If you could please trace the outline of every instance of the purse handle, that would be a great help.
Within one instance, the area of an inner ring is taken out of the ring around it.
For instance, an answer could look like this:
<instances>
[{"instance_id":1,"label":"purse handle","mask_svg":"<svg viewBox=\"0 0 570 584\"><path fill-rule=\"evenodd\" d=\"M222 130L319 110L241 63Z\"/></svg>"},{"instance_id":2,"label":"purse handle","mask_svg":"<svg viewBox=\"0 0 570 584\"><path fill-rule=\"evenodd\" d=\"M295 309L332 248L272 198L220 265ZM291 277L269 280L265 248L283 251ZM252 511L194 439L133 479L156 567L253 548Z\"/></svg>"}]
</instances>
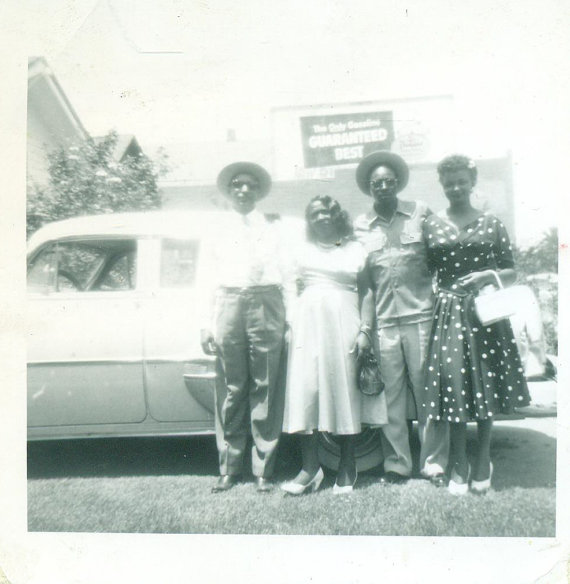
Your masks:
<instances>
[{"instance_id":1,"label":"purse handle","mask_svg":"<svg viewBox=\"0 0 570 584\"><path fill-rule=\"evenodd\" d=\"M493 293L497 291L494 287L492 283L485 284L478 292L476 296L485 296ZM492 273L496 281L499 290L504 289L502 282L496 270L490 270Z\"/></svg>"},{"instance_id":2,"label":"purse handle","mask_svg":"<svg viewBox=\"0 0 570 584\"><path fill-rule=\"evenodd\" d=\"M496 270L491 270L493 275L495 278L499 289L505 288Z\"/></svg>"}]
</instances>

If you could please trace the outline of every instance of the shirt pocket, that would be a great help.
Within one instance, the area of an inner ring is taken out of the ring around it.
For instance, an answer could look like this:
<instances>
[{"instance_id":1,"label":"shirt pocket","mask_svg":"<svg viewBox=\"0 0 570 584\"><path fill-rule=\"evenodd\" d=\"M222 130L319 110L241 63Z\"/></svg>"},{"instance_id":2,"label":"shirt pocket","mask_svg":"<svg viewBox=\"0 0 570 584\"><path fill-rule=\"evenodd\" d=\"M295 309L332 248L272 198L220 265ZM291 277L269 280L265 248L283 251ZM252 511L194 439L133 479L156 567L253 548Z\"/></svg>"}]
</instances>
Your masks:
<instances>
[{"instance_id":1,"label":"shirt pocket","mask_svg":"<svg viewBox=\"0 0 570 584\"><path fill-rule=\"evenodd\" d=\"M421 231L413 229L411 230L406 230L401 232L400 237L400 241L401 245L423 244L423 239Z\"/></svg>"},{"instance_id":2,"label":"shirt pocket","mask_svg":"<svg viewBox=\"0 0 570 584\"><path fill-rule=\"evenodd\" d=\"M385 248L387 243L387 239L386 235L382 233L378 233L373 236L366 239L365 241L361 242L363 245L367 254L370 254L380 252Z\"/></svg>"}]
</instances>

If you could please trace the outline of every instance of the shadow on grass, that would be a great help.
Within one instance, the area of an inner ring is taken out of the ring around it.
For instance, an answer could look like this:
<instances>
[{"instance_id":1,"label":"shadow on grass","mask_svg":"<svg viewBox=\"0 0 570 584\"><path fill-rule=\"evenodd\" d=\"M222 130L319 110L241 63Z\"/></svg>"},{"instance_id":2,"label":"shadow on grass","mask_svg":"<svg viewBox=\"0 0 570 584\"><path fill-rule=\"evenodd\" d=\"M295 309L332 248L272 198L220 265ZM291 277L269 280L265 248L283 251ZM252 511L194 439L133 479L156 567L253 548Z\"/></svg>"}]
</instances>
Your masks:
<instances>
[{"instance_id":1,"label":"shadow on grass","mask_svg":"<svg viewBox=\"0 0 570 584\"><path fill-rule=\"evenodd\" d=\"M28 442L27 474L29 479L75 477L106 477L174 475L218 476L218 458L214 436L185 437L127 438L71 440L36 442ZM294 440L285 435L280 445L276 474L280 476L292 473L300 463L300 456ZM246 455L244 475L250 474Z\"/></svg>"},{"instance_id":2,"label":"shadow on grass","mask_svg":"<svg viewBox=\"0 0 570 584\"><path fill-rule=\"evenodd\" d=\"M216 445L214 436L193 437L126 438L31 442L28 446L28 479L73 477L105 477L174 475L217 476L218 472ZM494 463L493 488L498 491L514 487L529 488L555 486L556 472L556 440L544 433L521 427L504 426L497 424L494 430L492 445L492 456ZM275 475L277 481L288 479L296 474L301 464L299 448L295 437L284 435L280 444ZM382 473L381 467L359 474L359 486L374 484ZM468 448L470 457L474 461L476 448L476 427L470 424L468 432ZM411 443L416 475L419 453L419 442L415 431ZM245 479L251 473L247 463L250 457L246 454ZM334 477L327 471L327 482L334 482Z\"/></svg>"},{"instance_id":3,"label":"shadow on grass","mask_svg":"<svg viewBox=\"0 0 570 584\"><path fill-rule=\"evenodd\" d=\"M497 492L514 487L526 488L549 487L554 487L556 483L556 439L543 433L534 430L496 425L493 431L491 454L494 466L493 487ZM468 447L474 459L475 453L475 446L476 432L474 428L470 430Z\"/></svg>"}]
</instances>

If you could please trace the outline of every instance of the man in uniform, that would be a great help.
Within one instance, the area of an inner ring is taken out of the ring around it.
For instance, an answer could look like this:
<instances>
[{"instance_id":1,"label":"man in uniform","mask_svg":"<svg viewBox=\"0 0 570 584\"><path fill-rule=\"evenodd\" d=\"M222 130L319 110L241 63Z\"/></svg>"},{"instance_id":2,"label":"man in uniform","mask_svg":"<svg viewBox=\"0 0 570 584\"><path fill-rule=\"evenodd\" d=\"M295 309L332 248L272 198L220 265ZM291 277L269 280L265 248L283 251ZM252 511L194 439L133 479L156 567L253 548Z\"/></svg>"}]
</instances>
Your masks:
<instances>
[{"instance_id":1,"label":"man in uniform","mask_svg":"<svg viewBox=\"0 0 570 584\"><path fill-rule=\"evenodd\" d=\"M426 204L420 201L399 200L398 195L406 186L409 176L408 166L400 156L388 151L372 152L360 162L356 172L356 180L361 191L373 198L373 209L355 220L355 234L368 251L368 264L371 270L376 310L376 326L379 344L380 364L384 379L389 423L382 428L382 444L385 457L382 484L396 484L406 482L413 470L409 441L408 419L418 416L421 447L420 458L420 473L438 486L445 486L445 474L449 453L448 427L445 423L423 420L421 407L424 379L424 364L430 331L434 298L431 274L427 264L426 251L422 235L422 221L430 212Z\"/></svg>"},{"instance_id":2,"label":"man in uniform","mask_svg":"<svg viewBox=\"0 0 570 584\"><path fill-rule=\"evenodd\" d=\"M223 492L233 487L242 473L244 454L249 433L253 437L252 468L258 492L267 492L273 487L270 481L275 465L275 456L282 425L284 401L282 375L286 321L283 287L289 285L285 260L277 226L256 209L256 202L270 192L272 178L263 167L249 162L238 162L226 166L219 174L217 184L220 191L229 198L233 211L219 225L213 225L212 241L206 247L202 264L208 272L207 277L198 278L208 298L205 302L205 320L201 333L201 345L205 353L218 356L218 379L216 385L215 427L220 469L220 476L212 492Z\"/></svg>"}]
</instances>

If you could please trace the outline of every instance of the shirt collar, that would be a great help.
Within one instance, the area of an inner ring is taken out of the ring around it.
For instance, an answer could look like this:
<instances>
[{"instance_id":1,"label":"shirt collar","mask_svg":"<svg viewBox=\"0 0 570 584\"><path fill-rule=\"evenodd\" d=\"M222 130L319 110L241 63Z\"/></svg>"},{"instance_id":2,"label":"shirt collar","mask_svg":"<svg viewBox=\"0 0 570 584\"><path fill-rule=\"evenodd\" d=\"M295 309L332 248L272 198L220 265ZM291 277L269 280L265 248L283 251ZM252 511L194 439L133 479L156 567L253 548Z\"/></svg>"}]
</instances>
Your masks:
<instances>
[{"instance_id":1,"label":"shirt collar","mask_svg":"<svg viewBox=\"0 0 570 584\"><path fill-rule=\"evenodd\" d=\"M403 214L409 218L413 215L413 209L408 205L404 202L399 199L398 198L395 213ZM374 223L379 222L386 222L373 209L367 213L366 216L368 224L371 227Z\"/></svg>"},{"instance_id":2,"label":"shirt collar","mask_svg":"<svg viewBox=\"0 0 570 584\"><path fill-rule=\"evenodd\" d=\"M250 225L257 225L263 222L263 216L261 212L254 208L251 212L245 215L242 215L236 212L240 221L241 222Z\"/></svg>"}]
</instances>

